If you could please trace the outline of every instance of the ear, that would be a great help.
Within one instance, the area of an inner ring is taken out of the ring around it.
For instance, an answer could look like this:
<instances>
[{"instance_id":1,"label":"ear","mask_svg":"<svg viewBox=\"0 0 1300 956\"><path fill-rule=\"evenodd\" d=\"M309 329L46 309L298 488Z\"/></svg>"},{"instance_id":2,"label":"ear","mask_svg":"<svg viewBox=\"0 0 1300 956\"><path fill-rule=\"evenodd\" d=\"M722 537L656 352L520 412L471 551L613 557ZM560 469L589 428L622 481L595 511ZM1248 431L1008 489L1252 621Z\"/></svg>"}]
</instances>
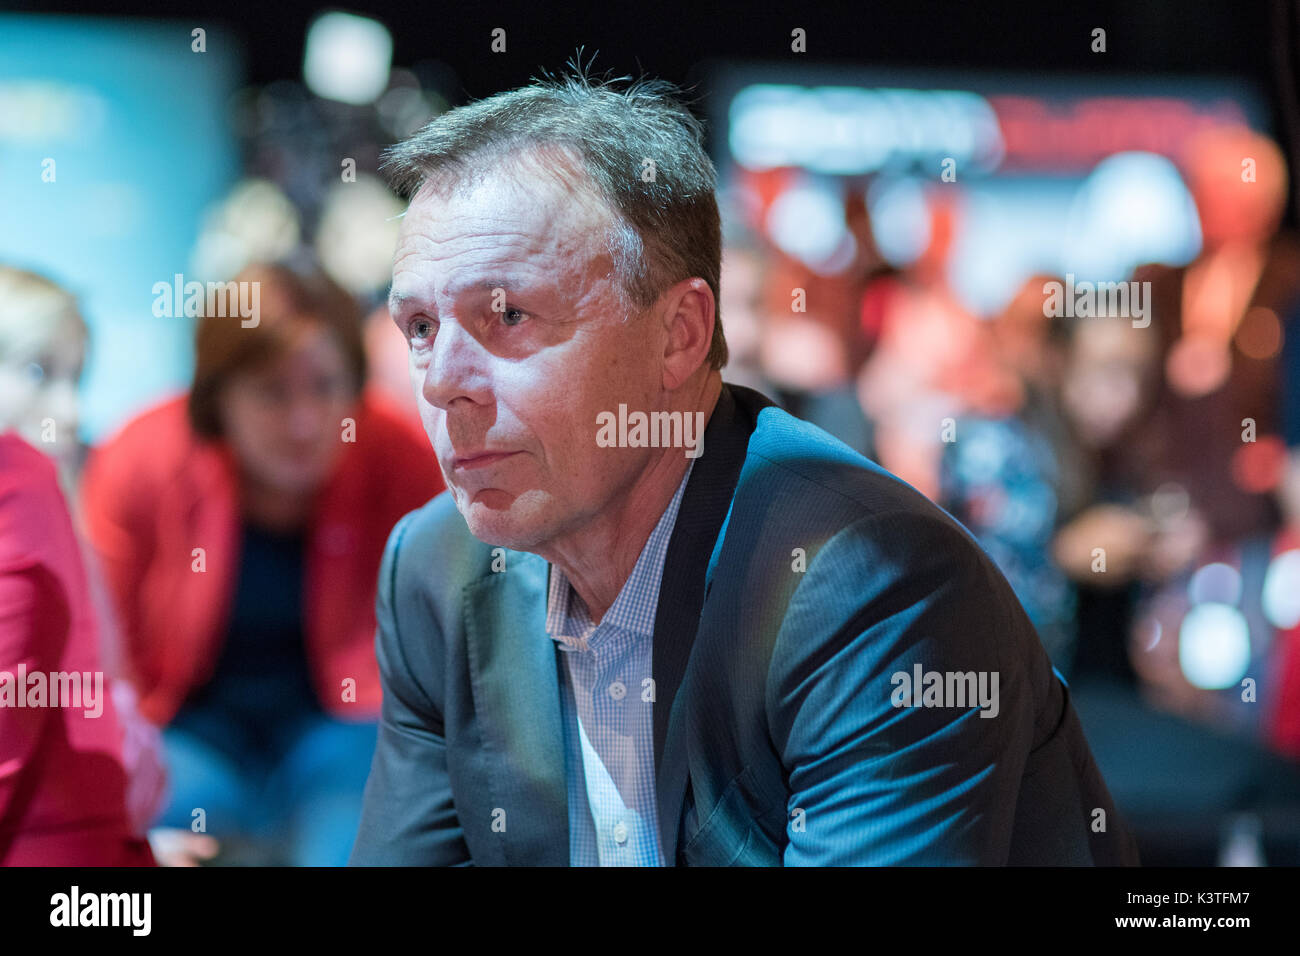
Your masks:
<instances>
[{"instance_id":1,"label":"ear","mask_svg":"<svg viewBox=\"0 0 1300 956\"><path fill-rule=\"evenodd\" d=\"M661 301L662 315L666 333L663 360L663 387L669 391L679 387L707 361L716 319L716 303L712 290L703 278L692 277L676 284L667 291Z\"/></svg>"}]
</instances>

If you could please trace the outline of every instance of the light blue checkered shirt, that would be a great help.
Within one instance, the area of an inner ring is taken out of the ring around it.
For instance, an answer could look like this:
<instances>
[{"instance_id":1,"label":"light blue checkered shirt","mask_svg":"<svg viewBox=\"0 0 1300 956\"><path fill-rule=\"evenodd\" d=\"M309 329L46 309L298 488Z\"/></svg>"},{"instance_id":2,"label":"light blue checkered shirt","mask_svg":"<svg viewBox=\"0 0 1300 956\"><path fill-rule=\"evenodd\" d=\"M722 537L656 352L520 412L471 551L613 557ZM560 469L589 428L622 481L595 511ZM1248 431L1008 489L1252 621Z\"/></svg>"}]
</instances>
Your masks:
<instances>
[{"instance_id":1,"label":"light blue checkered shirt","mask_svg":"<svg viewBox=\"0 0 1300 956\"><path fill-rule=\"evenodd\" d=\"M564 666L560 668L569 816L571 866L664 866L659 837L654 765L652 655L654 626L665 557L685 488L694 465L693 459L675 494L646 543L629 578L599 625L592 624L588 611L561 570L551 565L546 629L563 653Z\"/></svg>"}]
</instances>

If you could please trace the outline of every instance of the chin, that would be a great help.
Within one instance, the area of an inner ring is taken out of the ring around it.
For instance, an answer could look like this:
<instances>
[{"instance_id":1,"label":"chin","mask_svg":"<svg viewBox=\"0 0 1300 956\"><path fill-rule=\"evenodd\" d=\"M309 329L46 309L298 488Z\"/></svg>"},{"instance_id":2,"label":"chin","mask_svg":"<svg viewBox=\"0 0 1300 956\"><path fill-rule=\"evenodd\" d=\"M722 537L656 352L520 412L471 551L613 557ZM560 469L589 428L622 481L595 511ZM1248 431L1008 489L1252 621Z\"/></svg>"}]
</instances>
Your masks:
<instances>
[{"instance_id":1,"label":"chin","mask_svg":"<svg viewBox=\"0 0 1300 956\"><path fill-rule=\"evenodd\" d=\"M305 470L299 465L278 470L273 484L281 491L285 493L307 495L314 493L322 486L328 476L328 472L320 469Z\"/></svg>"},{"instance_id":2,"label":"chin","mask_svg":"<svg viewBox=\"0 0 1300 956\"><path fill-rule=\"evenodd\" d=\"M493 501L494 495L490 492L478 494L473 501L466 504L457 496L457 504L472 536L485 543L521 551L528 551L546 538L538 515L528 513L521 498L507 499L502 492L500 501Z\"/></svg>"},{"instance_id":3,"label":"chin","mask_svg":"<svg viewBox=\"0 0 1300 956\"><path fill-rule=\"evenodd\" d=\"M466 512L462 512L470 532L475 538L489 545L505 547L514 550L526 550L526 545L531 542L532 536L519 527L519 522L512 520L507 516L486 509L474 503Z\"/></svg>"}]
</instances>

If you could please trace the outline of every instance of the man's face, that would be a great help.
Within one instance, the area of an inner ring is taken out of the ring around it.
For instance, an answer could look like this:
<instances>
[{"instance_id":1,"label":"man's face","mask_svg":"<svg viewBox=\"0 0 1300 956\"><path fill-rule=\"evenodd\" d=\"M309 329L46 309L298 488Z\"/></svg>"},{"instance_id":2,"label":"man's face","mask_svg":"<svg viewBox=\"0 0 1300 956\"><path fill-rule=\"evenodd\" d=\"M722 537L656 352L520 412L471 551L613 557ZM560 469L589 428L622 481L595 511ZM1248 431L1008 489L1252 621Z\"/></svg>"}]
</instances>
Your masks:
<instances>
[{"instance_id":1,"label":"man's face","mask_svg":"<svg viewBox=\"0 0 1300 956\"><path fill-rule=\"evenodd\" d=\"M439 193L427 186L417 193L404 217L394 262L392 312L410 347L410 368L421 416L449 486L472 534L485 542L534 552L587 526L596 517L614 515L649 458L647 448L601 448L596 444L597 415L627 402L629 410L658 408L662 391L663 328L647 314L628 319L607 241L609 214L588 190L571 188L535 164L507 162L476 182Z\"/></svg>"}]
</instances>

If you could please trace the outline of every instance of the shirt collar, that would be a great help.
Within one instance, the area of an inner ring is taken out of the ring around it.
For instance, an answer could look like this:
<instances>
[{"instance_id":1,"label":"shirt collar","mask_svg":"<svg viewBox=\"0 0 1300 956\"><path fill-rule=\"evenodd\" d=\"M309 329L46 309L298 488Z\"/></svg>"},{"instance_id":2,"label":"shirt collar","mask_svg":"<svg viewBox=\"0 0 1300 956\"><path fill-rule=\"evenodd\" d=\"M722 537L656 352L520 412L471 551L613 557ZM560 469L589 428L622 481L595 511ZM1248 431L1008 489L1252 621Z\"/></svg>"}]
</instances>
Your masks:
<instances>
[{"instance_id":1,"label":"shirt collar","mask_svg":"<svg viewBox=\"0 0 1300 956\"><path fill-rule=\"evenodd\" d=\"M648 539L630 575L599 626L593 624L586 608L577 596L567 576L555 565L551 563L546 626L548 634L566 648L589 649L594 635L598 642L608 626L641 637L652 637L664 564L682 498L695 463L692 459L675 493Z\"/></svg>"}]
</instances>

